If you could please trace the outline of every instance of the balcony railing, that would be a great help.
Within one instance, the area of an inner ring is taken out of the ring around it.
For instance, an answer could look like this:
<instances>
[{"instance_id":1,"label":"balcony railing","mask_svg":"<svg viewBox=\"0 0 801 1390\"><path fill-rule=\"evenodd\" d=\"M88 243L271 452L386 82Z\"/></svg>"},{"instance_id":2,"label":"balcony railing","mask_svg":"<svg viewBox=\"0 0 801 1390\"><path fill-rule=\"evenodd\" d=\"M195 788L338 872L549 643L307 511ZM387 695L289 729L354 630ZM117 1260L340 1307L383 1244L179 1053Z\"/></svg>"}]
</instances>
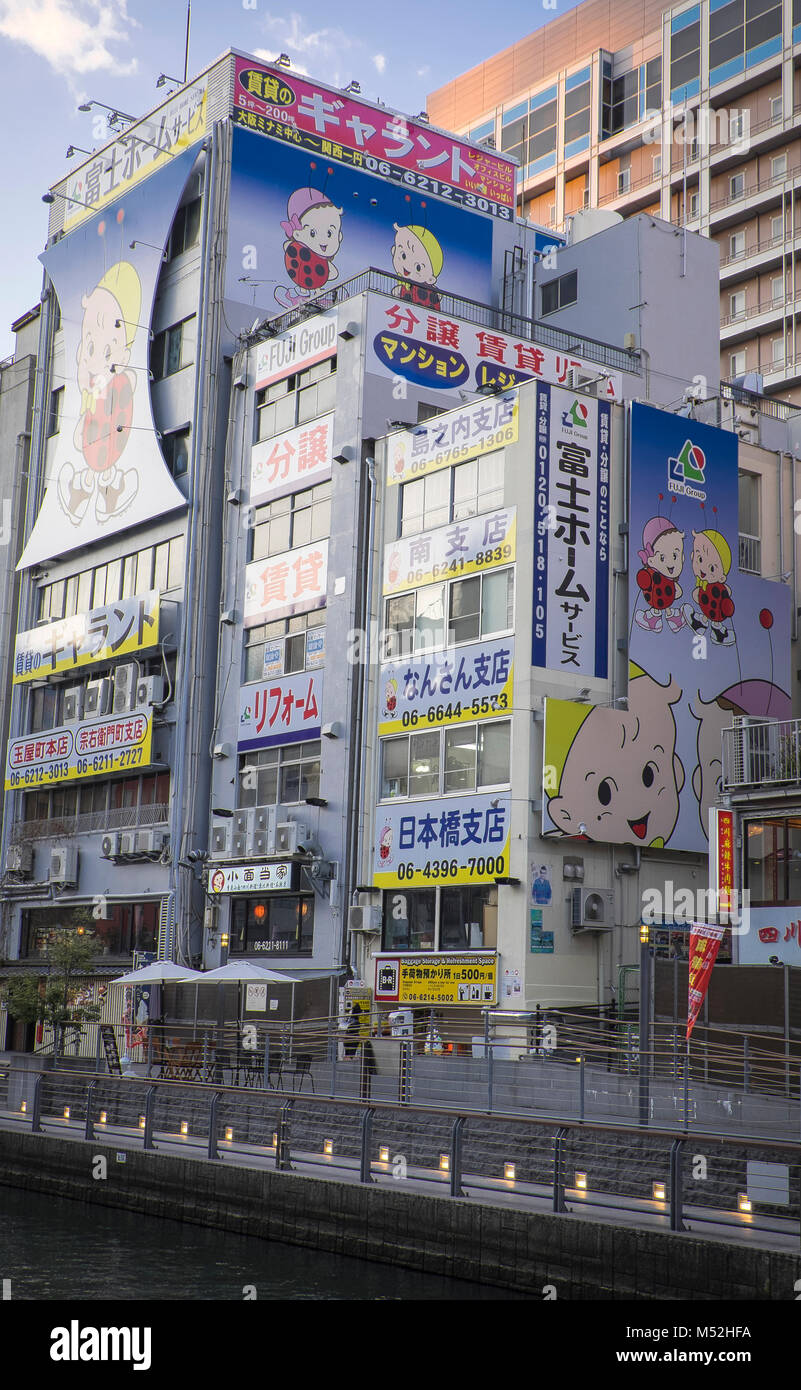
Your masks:
<instances>
[{"instance_id":1,"label":"balcony railing","mask_svg":"<svg viewBox=\"0 0 801 1390\"><path fill-rule=\"evenodd\" d=\"M79 814L67 817L58 817L20 822L13 829L10 843L19 844L31 840L58 839L85 833L93 833L132 827L147 827L168 822L170 807L165 802Z\"/></svg>"},{"instance_id":2,"label":"balcony railing","mask_svg":"<svg viewBox=\"0 0 801 1390\"><path fill-rule=\"evenodd\" d=\"M761 541L759 537L740 532L739 537L739 571L758 576L761 575Z\"/></svg>"},{"instance_id":3,"label":"balcony railing","mask_svg":"<svg viewBox=\"0 0 801 1390\"><path fill-rule=\"evenodd\" d=\"M801 165L796 165L780 174L767 176L761 179L747 183L744 181L742 191L733 195L731 191L710 202L710 211L714 212L753 197L796 178L801 170Z\"/></svg>"},{"instance_id":4,"label":"balcony railing","mask_svg":"<svg viewBox=\"0 0 801 1390\"><path fill-rule=\"evenodd\" d=\"M776 237L772 237L750 246L746 246L744 250L721 257L720 262L721 268L727 267L755 256L784 246L786 239L783 234Z\"/></svg>"},{"instance_id":5,"label":"balcony railing","mask_svg":"<svg viewBox=\"0 0 801 1390\"><path fill-rule=\"evenodd\" d=\"M772 297L747 306L742 310L734 314L721 316L721 327L732 326L763 314L776 311L786 305L791 315L794 311L795 301L784 293L780 293ZM782 364L776 362L777 366Z\"/></svg>"},{"instance_id":6,"label":"balcony railing","mask_svg":"<svg viewBox=\"0 0 801 1390\"><path fill-rule=\"evenodd\" d=\"M753 408L760 414L783 421L795 416L801 411L801 407L790 402L773 397L769 397L723 379L720 385L721 399L732 401L738 404Z\"/></svg>"},{"instance_id":7,"label":"balcony railing","mask_svg":"<svg viewBox=\"0 0 801 1390\"><path fill-rule=\"evenodd\" d=\"M723 750L722 789L729 792L763 787L784 786L801 786L801 720L778 721L752 719L744 716L733 728L723 729Z\"/></svg>"}]
</instances>

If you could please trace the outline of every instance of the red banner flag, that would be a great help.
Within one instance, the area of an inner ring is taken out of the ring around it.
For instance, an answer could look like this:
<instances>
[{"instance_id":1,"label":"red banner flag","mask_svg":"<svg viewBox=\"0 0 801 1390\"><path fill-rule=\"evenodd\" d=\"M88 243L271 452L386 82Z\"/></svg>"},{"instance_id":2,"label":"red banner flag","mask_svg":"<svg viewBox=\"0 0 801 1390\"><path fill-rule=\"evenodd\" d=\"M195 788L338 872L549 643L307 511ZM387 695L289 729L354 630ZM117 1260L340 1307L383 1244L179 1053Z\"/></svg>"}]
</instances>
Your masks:
<instances>
[{"instance_id":1,"label":"red banner flag","mask_svg":"<svg viewBox=\"0 0 801 1390\"><path fill-rule=\"evenodd\" d=\"M686 1039L688 1042L708 989L710 975L716 959L725 928L710 924L694 923L690 935L690 954L688 985L688 1011Z\"/></svg>"}]
</instances>

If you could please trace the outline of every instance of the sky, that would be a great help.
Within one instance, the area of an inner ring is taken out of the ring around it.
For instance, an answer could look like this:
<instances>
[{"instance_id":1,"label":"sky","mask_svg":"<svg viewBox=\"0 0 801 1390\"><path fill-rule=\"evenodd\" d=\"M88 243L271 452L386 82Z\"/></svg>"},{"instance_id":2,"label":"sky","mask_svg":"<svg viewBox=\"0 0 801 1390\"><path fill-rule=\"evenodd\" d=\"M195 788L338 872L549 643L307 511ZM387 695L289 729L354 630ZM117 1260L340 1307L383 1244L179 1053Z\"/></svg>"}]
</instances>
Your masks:
<instances>
[{"instance_id":1,"label":"sky","mask_svg":"<svg viewBox=\"0 0 801 1390\"><path fill-rule=\"evenodd\" d=\"M0 231L0 360L15 350L10 324L39 300L43 271L37 257L45 245L48 208L40 201L47 188L80 162L80 157L64 158L69 143L91 150L107 141L103 113L80 114L76 107L91 97L137 117L156 104L159 73L182 77L187 5L179 0L0 0L0 123L5 190ZM192 0L188 75L196 73L231 46L269 61L284 51L297 69L336 87L357 79L367 100L379 100L412 116L425 108L428 93L576 5L580 0L513 0L490 9L484 0L405 0L401 7L368 0L346 0L338 6L319 0L280 9L276 0Z\"/></svg>"}]
</instances>

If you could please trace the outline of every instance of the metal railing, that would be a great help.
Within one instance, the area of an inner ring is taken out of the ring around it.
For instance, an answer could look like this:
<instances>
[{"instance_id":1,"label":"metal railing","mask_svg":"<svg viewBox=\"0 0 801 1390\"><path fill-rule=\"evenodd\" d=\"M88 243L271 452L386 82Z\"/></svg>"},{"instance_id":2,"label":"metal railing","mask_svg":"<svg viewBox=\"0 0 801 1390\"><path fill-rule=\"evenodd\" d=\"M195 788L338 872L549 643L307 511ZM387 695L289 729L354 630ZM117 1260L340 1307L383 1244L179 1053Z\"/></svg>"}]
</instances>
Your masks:
<instances>
[{"instance_id":1,"label":"metal railing","mask_svg":"<svg viewBox=\"0 0 801 1390\"><path fill-rule=\"evenodd\" d=\"M753 408L760 414L783 421L801 413L801 406L773 397L768 397L723 379L720 384L720 398Z\"/></svg>"},{"instance_id":2,"label":"metal railing","mask_svg":"<svg viewBox=\"0 0 801 1390\"><path fill-rule=\"evenodd\" d=\"M766 785L801 785L801 720L764 720L742 717L742 722L723 731L722 790L729 791Z\"/></svg>"},{"instance_id":3,"label":"metal railing","mask_svg":"<svg viewBox=\"0 0 801 1390\"><path fill-rule=\"evenodd\" d=\"M741 324L750 319L769 312L786 310L791 315L794 311L795 300L784 293L780 293L747 306L742 310L734 314L721 316L721 324L723 328L737 324ZM772 365L781 365L774 362Z\"/></svg>"},{"instance_id":4,"label":"metal railing","mask_svg":"<svg viewBox=\"0 0 801 1390\"><path fill-rule=\"evenodd\" d=\"M510 312L459 296L438 290L439 313L461 318L475 324L539 343L571 356L576 354L614 369L640 374L642 370L640 355L634 350L627 350ZM320 312L367 292L375 292L391 298L398 284L396 276L371 267L332 290L325 290L306 300L301 305L274 317L267 316L253 334L243 335L243 342L252 345L285 332L309 314L309 310Z\"/></svg>"},{"instance_id":5,"label":"metal railing","mask_svg":"<svg viewBox=\"0 0 801 1390\"><path fill-rule=\"evenodd\" d=\"M795 165L781 174L771 175L748 183L744 182L742 191L735 194L730 192L710 202L710 212L714 212L753 197L795 179L801 170L801 165Z\"/></svg>"},{"instance_id":6,"label":"metal railing","mask_svg":"<svg viewBox=\"0 0 801 1390\"><path fill-rule=\"evenodd\" d=\"M739 533L738 540L738 562L740 571L757 576L761 575L761 539L757 536L753 536L743 533Z\"/></svg>"},{"instance_id":7,"label":"metal railing","mask_svg":"<svg viewBox=\"0 0 801 1390\"><path fill-rule=\"evenodd\" d=\"M773 237L746 247L743 251L729 254L720 258L720 265L721 269L754 256L779 248L783 248L787 239L783 233L781 236Z\"/></svg>"},{"instance_id":8,"label":"metal railing","mask_svg":"<svg viewBox=\"0 0 801 1390\"><path fill-rule=\"evenodd\" d=\"M16 822L11 833L11 844L18 844L34 839L45 839L85 833L105 832L109 830L132 827L143 828L167 823L169 819L169 805L164 803L115 808L109 810L84 813L72 816Z\"/></svg>"}]
</instances>

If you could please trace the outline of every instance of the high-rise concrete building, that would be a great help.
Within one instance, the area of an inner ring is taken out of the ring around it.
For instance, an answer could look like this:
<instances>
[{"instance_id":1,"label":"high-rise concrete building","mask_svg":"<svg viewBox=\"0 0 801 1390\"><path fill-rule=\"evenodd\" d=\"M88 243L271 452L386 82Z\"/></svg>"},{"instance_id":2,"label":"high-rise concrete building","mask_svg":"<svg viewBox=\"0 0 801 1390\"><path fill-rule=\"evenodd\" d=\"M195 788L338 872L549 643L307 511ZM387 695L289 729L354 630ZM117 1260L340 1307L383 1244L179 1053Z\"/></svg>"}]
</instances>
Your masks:
<instances>
[{"instance_id":1,"label":"high-rise concrete building","mask_svg":"<svg viewBox=\"0 0 801 1390\"><path fill-rule=\"evenodd\" d=\"M708 0L670 5L654 0L631 3L589 0L434 92L427 102L432 120L515 157L519 161L518 212L560 232L581 209L599 208L629 216L643 211L713 239L720 251L721 376L801 403L801 0ZM535 313L544 319L560 305L552 294L543 296ZM590 285L579 285L579 298L590 295Z\"/></svg>"}]
</instances>

